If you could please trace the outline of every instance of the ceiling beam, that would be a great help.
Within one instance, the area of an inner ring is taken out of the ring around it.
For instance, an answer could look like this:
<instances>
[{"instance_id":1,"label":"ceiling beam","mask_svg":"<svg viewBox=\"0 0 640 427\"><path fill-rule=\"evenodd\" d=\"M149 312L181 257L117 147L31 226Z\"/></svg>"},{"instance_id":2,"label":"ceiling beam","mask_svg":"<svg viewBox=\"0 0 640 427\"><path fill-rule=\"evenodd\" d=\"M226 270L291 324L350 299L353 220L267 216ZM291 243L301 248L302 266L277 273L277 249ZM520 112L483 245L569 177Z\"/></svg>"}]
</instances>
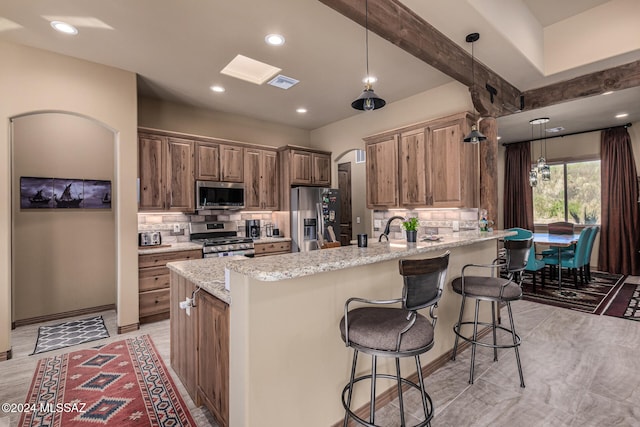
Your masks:
<instances>
[{"instance_id":1,"label":"ceiling beam","mask_svg":"<svg viewBox=\"0 0 640 427\"><path fill-rule=\"evenodd\" d=\"M474 65L475 77L472 73L472 60L471 55L411 10L397 0L368 0L368 29L395 45L470 88L474 105L482 117L498 117L508 115L520 110L520 91L489 68L476 60ZM365 27L365 6L363 0L318 0L359 24ZM496 90L492 96L487 88L487 84Z\"/></svg>"},{"instance_id":2,"label":"ceiling beam","mask_svg":"<svg viewBox=\"0 0 640 427\"><path fill-rule=\"evenodd\" d=\"M610 91L616 91L640 86L640 60L634 62L585 75L539 88L526 91L523 94L524 106L523 111L533 110L569 101L600 94Z\"/></svg>"}]
</instances>

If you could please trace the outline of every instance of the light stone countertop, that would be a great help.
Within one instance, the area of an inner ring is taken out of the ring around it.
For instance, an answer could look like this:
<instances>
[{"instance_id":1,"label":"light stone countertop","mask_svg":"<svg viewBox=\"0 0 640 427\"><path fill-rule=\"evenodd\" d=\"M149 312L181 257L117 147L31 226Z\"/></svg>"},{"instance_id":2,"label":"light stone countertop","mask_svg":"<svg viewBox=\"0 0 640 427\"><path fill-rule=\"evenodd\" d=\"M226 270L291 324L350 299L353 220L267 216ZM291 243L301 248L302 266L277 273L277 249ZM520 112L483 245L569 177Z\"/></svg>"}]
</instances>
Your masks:
<instances>
[{"instance_id":1,"label":"light stone countertop","mask_svg":"<svg viewBox=\"0 0 640 427\"><path fill-rule=\"evenodd\" d=\"M162 245L159 247L150 246L143 249L138 249L138 254L141 255L162 253L169 252L173 252L193 250L202 250L202 243L184 242L175 242L167 246Z\"/></svg>"},{"instance_id":2,"label":"light stone countertop","mask_svg":"<svg viewBox=\"0 0 640 427\"><path fill-rule=\"evenodd\" d=\"M441 236L441 241L409 243L404 241L378 242L370 242L366 248L360 248L354 245L308 252L277 255L277 260L272 257L262 257L254 259L249 262L228 262L229 269L261 281L276 281L369 264L385 261L463 246L477 242L498 239L515 233L510 231L479 232L474 230Z\"/></svg>"},{"instance_id":3,"label":"light stone countertop","mask_svg":"<svg viewBox=\"0 0 640 427\"><path fill-rule=\"evenodd\" d=\"M248 258L239 256L219 258L209 258L194 260L167 263L168 268L178 273L199 287L228 304L231 304L231 294L225 287L225 267L261 281L276 281L369 264L432 252L440 251L484 241L499 239L515 233L507 231L481 232L477 231L469 231L442 236L441 241L410 243L403 241L381 242L370 242L367 248L359 248L354 245L308 252L277 255L255 258Z\"/></svg>"}]
</instances>

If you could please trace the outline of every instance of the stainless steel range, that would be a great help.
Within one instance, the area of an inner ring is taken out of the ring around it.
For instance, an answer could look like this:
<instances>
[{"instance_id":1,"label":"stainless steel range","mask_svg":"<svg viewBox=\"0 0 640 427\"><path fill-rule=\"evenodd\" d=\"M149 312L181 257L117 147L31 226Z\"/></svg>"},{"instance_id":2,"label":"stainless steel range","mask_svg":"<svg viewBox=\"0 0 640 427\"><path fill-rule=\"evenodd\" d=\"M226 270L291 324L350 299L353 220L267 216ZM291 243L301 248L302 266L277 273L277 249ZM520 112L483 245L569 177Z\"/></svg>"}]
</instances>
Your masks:
<instances>
[{"instance_id":1,"label":"stainless steel range","mask_svg":"<svg viewBox=\"0 0 640 427\"><path fill-rule=\"evenodd\" d=\"M253 257L255 253L253 241L251 238L239 237L237 234L238 229L236 223L231 221L222 221L218 222L190 223L190 239L194 242L198 242L203 244L203 258L242 255L249 257Z\"/></svg>"}]
</instances>

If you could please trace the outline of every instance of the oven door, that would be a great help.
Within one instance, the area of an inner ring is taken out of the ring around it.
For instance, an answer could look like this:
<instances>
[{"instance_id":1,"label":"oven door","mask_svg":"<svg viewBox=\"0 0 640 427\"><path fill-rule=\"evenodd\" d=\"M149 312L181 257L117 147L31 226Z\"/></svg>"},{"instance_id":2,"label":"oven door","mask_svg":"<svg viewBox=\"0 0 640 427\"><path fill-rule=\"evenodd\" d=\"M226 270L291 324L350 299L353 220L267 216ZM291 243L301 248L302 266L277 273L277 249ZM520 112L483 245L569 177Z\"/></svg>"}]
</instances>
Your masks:
<instances>
[{"instance_id":1,"label":"oven door","mask_svg":"<svg viewBox=\"0 0 640 427\"><path fill-rule=\"evenodd\" d=\"M254 249L248 249L244 250L241 250L221 252L215 252L203 253L203 258L215 258L222 257L237 256L254 257L255 253Z\"/></svg>"}]
</instances>

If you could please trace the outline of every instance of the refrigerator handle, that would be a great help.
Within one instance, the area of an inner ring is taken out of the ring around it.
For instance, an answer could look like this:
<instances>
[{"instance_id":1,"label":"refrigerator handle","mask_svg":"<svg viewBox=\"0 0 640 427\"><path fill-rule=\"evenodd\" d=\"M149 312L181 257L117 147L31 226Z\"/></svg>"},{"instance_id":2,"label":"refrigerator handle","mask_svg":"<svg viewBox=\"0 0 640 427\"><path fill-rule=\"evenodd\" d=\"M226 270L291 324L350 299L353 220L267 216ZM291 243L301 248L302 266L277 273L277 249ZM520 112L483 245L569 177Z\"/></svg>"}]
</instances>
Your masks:
<instances>
[{"instance_id":1,"label":"refrigerator handle","mask_svg":"<svg viewBox=\"0 0 640 427\"><path fill-rule=\"evenodd\" d=\"M323 220L322 211L322 207L321 203L316 203L316 221L318 230L317 234L318 250L324 245L324 229L325 225Z\"/></svg>"}]
</instances>

